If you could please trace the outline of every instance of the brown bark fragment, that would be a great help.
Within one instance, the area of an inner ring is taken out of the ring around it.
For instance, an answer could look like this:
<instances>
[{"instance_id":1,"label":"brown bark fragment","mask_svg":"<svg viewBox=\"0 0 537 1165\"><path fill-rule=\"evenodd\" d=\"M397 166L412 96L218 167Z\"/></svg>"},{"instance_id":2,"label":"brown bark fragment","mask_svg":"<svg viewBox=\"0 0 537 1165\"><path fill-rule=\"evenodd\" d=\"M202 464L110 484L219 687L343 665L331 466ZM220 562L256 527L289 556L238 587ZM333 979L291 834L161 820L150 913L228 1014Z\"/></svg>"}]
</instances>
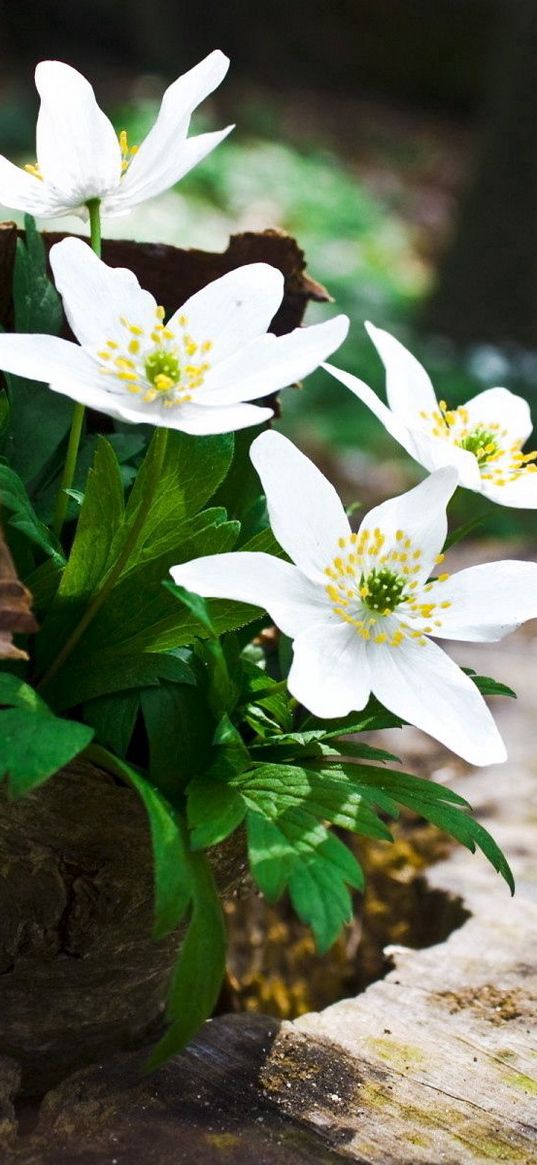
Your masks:
<instances>
[{"instance_id":1,"label":"brown bark fragment","mask_svg":"<svg viewBox=\"0 0 537 1165\"><path fill-rule=\"evenodd\" d=\"M18 579L12 558L1 528L0 529L0 659L28 659L27 652L17 647L13 641L13 635L34 633L39 629L31 610L32 597L26 587Z\"/></svg>"}]
</instances>

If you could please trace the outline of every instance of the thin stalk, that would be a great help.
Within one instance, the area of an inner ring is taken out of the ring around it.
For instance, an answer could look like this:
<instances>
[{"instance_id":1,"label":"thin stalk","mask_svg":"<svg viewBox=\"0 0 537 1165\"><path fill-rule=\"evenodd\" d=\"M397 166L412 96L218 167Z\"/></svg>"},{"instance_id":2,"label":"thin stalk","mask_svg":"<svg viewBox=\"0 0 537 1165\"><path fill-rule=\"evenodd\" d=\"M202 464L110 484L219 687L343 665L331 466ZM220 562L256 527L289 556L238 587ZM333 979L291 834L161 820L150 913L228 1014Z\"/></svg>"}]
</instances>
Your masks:
<instances>
[{"instance_id":1,"label":"thin stalk","mask_svg":"<svg viewBox=\"0 0 537 1165\"><path fill-rule=\"evenodd\" d=\"M55 506L53 522L53 533L59 538L65 521L69 500L68 491L72 486L76 469L78 451L82 432L85 413L85 406L77 402L74 407L68 444L65 462ZM90 226L90 246L99 257L101 253L101 236L100 203L99 199L90 199L87 204Z\"/></svg>"},{"instance_id":2,"label":"thin stalk","mask_svg":"<svg viewBox=\"0 0 537 1165\"><path fill-rule=\"evenodd\" d=\"M105 578L101 589L95 594L78 623L38 685L39 690L47 685L63 665L102 606L121 575L137 542L140 533L144 525L152 503L155 491L160 479L166 452L168 430L164 428L156 428L155 435L156 454L153 469L152 488L147 490L143 497L125 542L110 572Z\"/></svg>"}]
</instances>

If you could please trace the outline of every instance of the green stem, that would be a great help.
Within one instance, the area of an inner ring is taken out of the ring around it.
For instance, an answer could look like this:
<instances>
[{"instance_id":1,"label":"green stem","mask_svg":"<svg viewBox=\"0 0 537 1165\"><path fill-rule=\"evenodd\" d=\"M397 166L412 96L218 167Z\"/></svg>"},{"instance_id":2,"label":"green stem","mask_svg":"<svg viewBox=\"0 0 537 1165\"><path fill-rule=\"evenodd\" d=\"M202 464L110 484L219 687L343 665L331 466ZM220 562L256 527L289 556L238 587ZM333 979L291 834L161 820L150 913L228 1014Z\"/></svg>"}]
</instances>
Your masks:
<instances>
[{"instance_id":1,"label":"green stem","mask_svg":"<svg viewBox=\"0 0 537 1165\"><path fill-rule=\"evenodd\" d=\"M96 198L88 200L87 207L89 213L90 233L90 244L95 253L100 257L101 253L101 230L100 207L100 200Z\"/></svg>"},{"instance_id":2,"label":"green stem","mask_svg":"<svg viewBox=\"0 0 537 1165\"><path fill-rule=\"evenodd\" d=\"M129 560L132 551L144 526L148 514L160 479L166 453L168 430L161 427L156 429L151 449L154 459L152 467L152 488L146 489L124 543L113 566L104 580L100 590L95 594L78 623L38 685L39 689L47 685L63 665L102 606L121 575Z\"/></svg>"},{"instance_id":3,"label":"green stem","mask_svg":"<svg viewBox=\"0 0 537 1165\"><path fill-rule=\"evenodd\" d=\"M68 491L72 486L76 469L78 452L85 414L85 406L77 402L74 407L66 457L58 494L56 500L53 523L53 531L59 539L65 521L69 500ZM87 204L90 224L90 246L99 257L101 253L101 236L100 203L99 199L90 199Z\"/></svg>"},{"instance_id":4,"label":"green stem","mask_svg":"<svg viewBox=\"0 0 537 1165\"><path fill-rule=\"evenodd\" d=\"M77 402L74 407L65 461L58 493L56 499L53 523L53 532L59 538L65 521L69 500L69 495L67 491L71 488L75 473L78 451L85 414L85 406Z\"/></svg>"}]
</instances>

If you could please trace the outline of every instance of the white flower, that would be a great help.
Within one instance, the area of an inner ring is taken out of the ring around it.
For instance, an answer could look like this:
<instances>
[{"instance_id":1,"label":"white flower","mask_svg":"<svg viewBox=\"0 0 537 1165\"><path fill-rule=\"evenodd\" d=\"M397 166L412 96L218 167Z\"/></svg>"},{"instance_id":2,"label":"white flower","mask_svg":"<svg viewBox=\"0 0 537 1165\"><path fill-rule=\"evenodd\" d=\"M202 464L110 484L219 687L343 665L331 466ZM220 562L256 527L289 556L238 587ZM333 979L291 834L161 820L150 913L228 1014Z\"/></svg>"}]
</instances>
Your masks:
<instances>
[{"instance_id":1,"label":"white flower","mask_svg":"<svg viewBox=\"0 0 537 1165\"><path fill-rule=\"evenodd\" d=\"M164 94L157 118L151 130L139 147L129 146L125 130L117 135L110 121L98 106L92 86L78 71L61 61L43 61L36 67L35 78L41 101L36 133L37 163L21 169L0 155L0 202L38 217L52 217L76 213L86 217L87 200L100 199L101 213L108 216L125 214L132 208L172 186L209 153L234 128L187 138L190 118L197 105L220 84L229 66L229 59L217 49L170 86Z\"/></svg>"},{"instance_id":2,"label":"white flower","mask_svg":"<svg viewBox=\"0 0 537 1165\"><path fill-rule=\"evenodd\" d=\"M433 582L447 530L446 505L457 484L457 473L451 468L440 470L410 491L371 510L354 534L335 490L314 465L280 434L267 430L252 443L251 456L266 493L271 525L277 540L296 565L262 553L237 552L201 558L172 568L173 581L203 596L235 599L266 608L280 629L294 640L294 657L288 680L289 691L307 708L322 718L340 717L365 706L372 691L386 708L423 730L475 765L504 761L505 749L490 712L475 684L429 637L475 641L498 640L527 619L537 616L537 563L508 561L469 568L451 577L442 571Z\"/></svg>"},{"instance_id":3,"label":"white flower","mask_svg":"<svg viewBox=\"0 0 537 1165\"><path fill-rule=\"evenodd\" d=\"M388 408L364 382L347 372L327 364L326 369L365 403L390 433L416 461L430 471L449 465L457 470L461 485L484 495L494 502L520 508L537 508L537 453L522 453L522 447L532 431L530 408L524 399L501 387L492 388L481 393L459 408L450 410L444 401L438 402L430 379L424 368L404 346L388 333L367 323L366 328L385 366Z\"/></svg>"},{"instance_id":4,"label":"white flower","mask_svg":"<svg viewBox=\"0 0 537 1165\"><path fill-rule=\"evenodd\" d=\"M81 239L67 238L51 248L50 260L69 324L81 345L49 335L0 334L0 368L16 375L47 382L51 389L112 417L132 423L146 423L203 435L236 430L260 423L272 416L274 410L245 403L273 393L310 373L345 340L349 322L344 315L279 337L266 332L283 299L284 281L281 272L264 263L252 263L231 271L196 293L165 322L164 311L149 292L142 290L134 274L128 269L107 267Z\"/></svg>"}]
</instances>

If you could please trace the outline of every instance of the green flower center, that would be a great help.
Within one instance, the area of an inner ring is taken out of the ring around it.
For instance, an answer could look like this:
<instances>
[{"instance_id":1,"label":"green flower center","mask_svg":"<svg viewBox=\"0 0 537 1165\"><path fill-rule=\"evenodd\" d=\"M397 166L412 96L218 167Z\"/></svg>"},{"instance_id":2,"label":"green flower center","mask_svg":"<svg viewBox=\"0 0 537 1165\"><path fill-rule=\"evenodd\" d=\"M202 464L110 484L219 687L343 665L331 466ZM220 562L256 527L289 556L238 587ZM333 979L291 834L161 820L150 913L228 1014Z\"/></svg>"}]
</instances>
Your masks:
<instances>
[{"instance_id":1,"label":"green flower center","mask_svg":"<svg viewBox=\"0 0 537 1165\"><path fill-rule=\"evenodd\" d=\"M145 374L147 379L157 391L166 392L177 384L181 376L181 369L179 361L174 352L161 349L156 349L145 358Z\"/></svg>"},{"instance_id":2,"label":"green flower center","mask_svg":"<svg viewBox=\"0 0 537 1165\"><path fill-rule=\"evenodd\" d=\"M500 450L496 437L492 431L478 425L466 436L456 443L463 449L473 454L481 465L483 465L496 458Z\"/></svg>"},{"instance_id":3,"label":"green flower center","mask_svg":"<svg viewBox=\"0 0 537 1165\"><path fill-rule=\"evenodd\" d=\"M408 579L402 575L396 573L386 568L372 570L367 576L361 576L359 592L364 603L370 610L384 614L389 614L408 597L404 593Z\"/></svg>"}]
</instances>

